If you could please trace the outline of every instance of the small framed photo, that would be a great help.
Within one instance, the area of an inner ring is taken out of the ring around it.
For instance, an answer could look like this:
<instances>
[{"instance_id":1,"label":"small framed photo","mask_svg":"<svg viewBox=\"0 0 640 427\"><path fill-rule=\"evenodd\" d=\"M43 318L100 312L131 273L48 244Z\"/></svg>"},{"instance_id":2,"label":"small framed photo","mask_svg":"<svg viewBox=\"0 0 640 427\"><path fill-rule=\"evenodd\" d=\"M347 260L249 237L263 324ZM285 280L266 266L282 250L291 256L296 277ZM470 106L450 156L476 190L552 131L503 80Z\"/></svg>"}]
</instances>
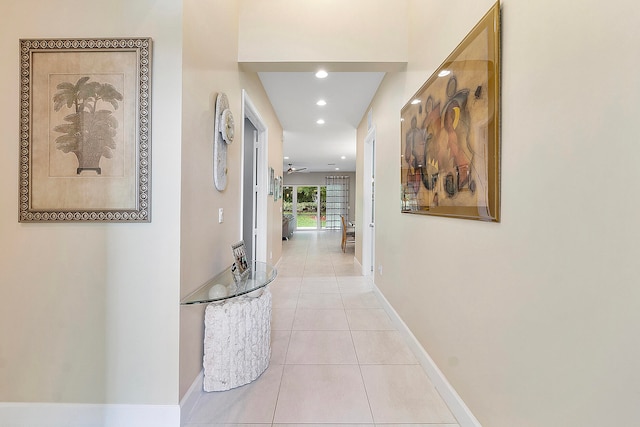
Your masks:
<instances>
[{"instance_id":1,"label":"small framed photo","mask_svg":"<svg viewBox=\"0 0 640 427\"><path fill-rule=\"evenodd\" d=\"M245 245L243 240L242 240L232 245L232 250L234 258L234 263L232 267L233 276L235 281L239 282L246 278L250 272L250 266L247 258Z\"/></svg>"}]
</instances>

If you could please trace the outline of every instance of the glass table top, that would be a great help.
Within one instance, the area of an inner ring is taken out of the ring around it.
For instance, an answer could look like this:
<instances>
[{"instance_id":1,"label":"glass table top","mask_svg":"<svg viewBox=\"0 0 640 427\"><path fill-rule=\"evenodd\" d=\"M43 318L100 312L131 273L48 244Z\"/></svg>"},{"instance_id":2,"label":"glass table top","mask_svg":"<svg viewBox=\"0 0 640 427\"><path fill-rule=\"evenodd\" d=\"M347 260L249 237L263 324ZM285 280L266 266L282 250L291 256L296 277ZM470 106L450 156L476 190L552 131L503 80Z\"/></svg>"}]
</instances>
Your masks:
<instances>
[{"instance_id":1,"label":"glass table top","mask_svg":"<svg viewBox=\"0 0 640 427\"><path fill-rule=\"evenodd\" d=\"M274 267L266 263L260 262L252 262L251 267L245 272L246 276L240 281L236 283L230 266L225 270L206 282L196 290L185 297L180 301L180 305L200 304L223 301L232 298L248 294L263 288L275 279L277 271Z\"/></svg>"}]
</instances>

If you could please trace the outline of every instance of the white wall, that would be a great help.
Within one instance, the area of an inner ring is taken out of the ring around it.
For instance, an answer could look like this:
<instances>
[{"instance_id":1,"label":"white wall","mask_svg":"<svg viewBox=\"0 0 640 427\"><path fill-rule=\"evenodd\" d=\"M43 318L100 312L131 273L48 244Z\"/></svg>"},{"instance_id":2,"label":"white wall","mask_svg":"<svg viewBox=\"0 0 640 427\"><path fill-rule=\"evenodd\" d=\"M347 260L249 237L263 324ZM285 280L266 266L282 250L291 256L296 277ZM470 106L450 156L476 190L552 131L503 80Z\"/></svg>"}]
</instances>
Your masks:
<instances>
[{"instance_id":1,"label":"white wall","mask_svg":"<svg viewBox=\"0 0 640 427\"><path fill-rule=\"evenodd\" d=\"M24 0L0 3L0 88L4 96L0 108L0 128L3 136L0 151L0 349L0 402L31 402L151 405L177 405L178 365L178 347L180 151L181 103L181 2L115 0L96 8L96 3L74 0L42 1ZM148 224L21 224L17 223L18 179L18 39L25 38L123 37L146 36L153 38L152 129L152 222Z\"/></svg>"},{"instance_id":2,"label":"white wall","mask_svg":"<svg viewBox=\"0 0 640 427\"><path fill-rule=\"evenodd\" d=\"M637 398L640 379L640 346L637 339L640 293L634 271L640 230L635 214L640 205L634 188L639 176L635 160L640 154L635 117L638 110L640 50L631 48L640 42L640 6L635 2L620 0L605 4L591 0L579 2L503 0L502 71L502 222L498 224L399 213L400 109L493 3L464 1L430 2L411 0L411 38L407 73L390 74L383 82L373 104L378 146L376 262L384 266L384 275L376 275L375 282L483 425L493 427L639 425ZM357 132L360 148L366 132L364 121Z\"/></svg>"}]
</instances>

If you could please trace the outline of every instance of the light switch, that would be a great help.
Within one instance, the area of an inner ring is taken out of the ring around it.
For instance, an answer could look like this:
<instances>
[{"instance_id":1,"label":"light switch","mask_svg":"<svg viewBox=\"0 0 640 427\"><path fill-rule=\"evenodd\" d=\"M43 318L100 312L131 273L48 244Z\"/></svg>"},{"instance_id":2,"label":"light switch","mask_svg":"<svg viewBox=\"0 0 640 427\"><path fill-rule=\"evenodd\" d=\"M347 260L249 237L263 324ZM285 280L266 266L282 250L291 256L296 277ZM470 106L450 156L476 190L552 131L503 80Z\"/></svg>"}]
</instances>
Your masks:
<instances>
[{"instance_id":1,"label":"light switch","mask_svg":"<svg viewBox=\"0 0 640 427\"><path fill-rule=\"evenodd\" d=\"M221 223L223 223L224 219L224 215L223 208L219 208L218 222Z\"/></svg>"}]
</instances>

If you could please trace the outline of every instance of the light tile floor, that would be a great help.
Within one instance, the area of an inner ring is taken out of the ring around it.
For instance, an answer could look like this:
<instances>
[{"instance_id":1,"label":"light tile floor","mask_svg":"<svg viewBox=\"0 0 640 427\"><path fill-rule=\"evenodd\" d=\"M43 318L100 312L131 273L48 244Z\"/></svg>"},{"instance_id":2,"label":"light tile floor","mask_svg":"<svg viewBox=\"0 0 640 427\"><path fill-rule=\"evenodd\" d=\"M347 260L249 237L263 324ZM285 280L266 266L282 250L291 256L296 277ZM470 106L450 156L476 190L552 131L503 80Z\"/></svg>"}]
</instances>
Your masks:
<instances>
[{"instance_id":1,"label":"light tile floor","mask_svg":"<svg viewBox=\"0 0 640 427\"><path fill-rule=\"evenodd\" d=\"M257 380L247 385L223 392L200 392L196 404L186 418L184 427L231 426L291 427L298 425L309 427L330 425L334 427L398 426L459 427L456 421L373 293L371 283L361 275L360 266L354 262L353 245L344 254L340 248L340 233L328 231L297 231L291 240L283 242L283 255L278 267L278 277L270 286L273 297L272 322L272 353L269 367Z\"/></svg>"}]
</instances>

